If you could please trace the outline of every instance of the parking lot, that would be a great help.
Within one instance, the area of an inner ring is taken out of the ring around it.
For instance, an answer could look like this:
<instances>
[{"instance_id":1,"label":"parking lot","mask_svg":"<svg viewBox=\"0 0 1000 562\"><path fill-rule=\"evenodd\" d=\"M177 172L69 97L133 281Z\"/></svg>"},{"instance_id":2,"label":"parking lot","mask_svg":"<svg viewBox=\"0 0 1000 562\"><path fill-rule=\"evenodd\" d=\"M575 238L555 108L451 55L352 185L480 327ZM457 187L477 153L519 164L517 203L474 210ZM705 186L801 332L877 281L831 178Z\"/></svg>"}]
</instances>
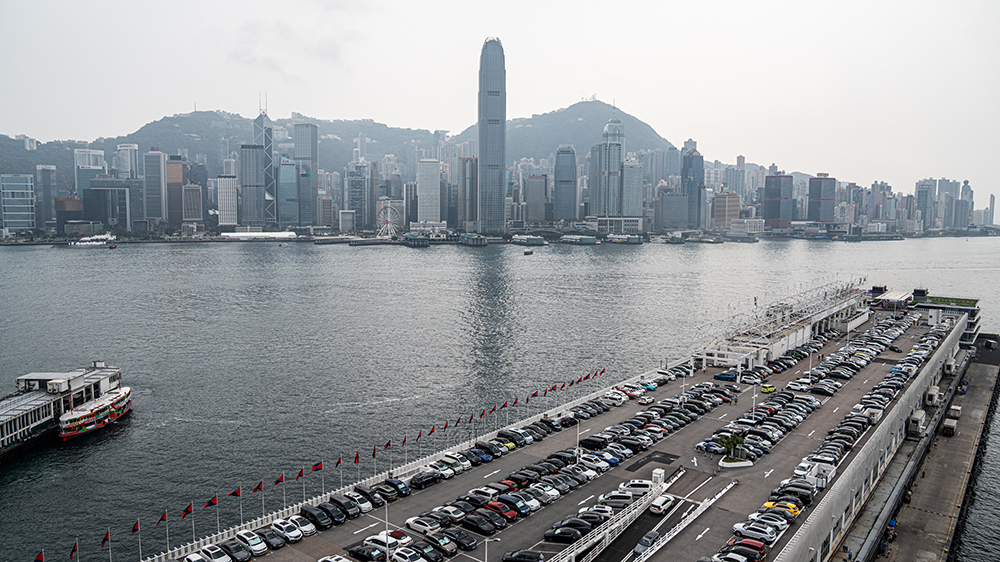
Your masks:
<instances>
[{"instance_id":1,"label":"parking lot","mask_svg":"<svg viewBox=\"0 0 1000 562\"><path fill-rule=\"evenodd\" d=\"M884 352L832 397L822 399L824 405L810 415L752 467L718 470L719 456L694 451L694 445L766 397L754 388L744 387L738 404L724 404L606 473L526 517L517 520L491 537L500 541L489 544L489 561L499 561L504 552L522 549L541 550L548 558L566 546L542 542L542 533L554 523L596 502L599 495L618 488L619 484L635 478L649 479L654 468L663 468L668 476L683 466L687 471L668 491L683 500L676 503L666 515L644 514L599 557L601 561L626 562L631 559L631 548L646 531L655 528L663 535L699 502L718 493L735 478L740 482L699 518L653 556L653 560L688 560L713 554L730 538L732 525L745 519L747 514L756 510L782 479L790 477L794 467L826 437L826 430L836 425L850 409L928 329L926 325L915 325L896 341L904 353ZM510 473L560 450L575 447L578 427L581 438L629 418L643 407L631 401L601 415L547 436L542 442L527 446L424 490L414 490L412 495L267 555L268 561L313 562L326 555L348 556L346 549L383 530L404 529L405 520L462 496L472 489L504 478ZM678 379L651 392L657 400L673 396L684 386L707 380L720 369L710 369L685 380ZM808 358L785 372L771 376L767 382L780 388L809 368ZM475 550L456 554L451 560L486 562L484 537L468 532L481 542ZM819 353L830 354L846 343L846 335L827 343ZM794 525L773 548L779 549L795 530ZM851 462L853 453L842 462ZM863 446L863 438L854 450Z\"/></svg>"}]
</instances>

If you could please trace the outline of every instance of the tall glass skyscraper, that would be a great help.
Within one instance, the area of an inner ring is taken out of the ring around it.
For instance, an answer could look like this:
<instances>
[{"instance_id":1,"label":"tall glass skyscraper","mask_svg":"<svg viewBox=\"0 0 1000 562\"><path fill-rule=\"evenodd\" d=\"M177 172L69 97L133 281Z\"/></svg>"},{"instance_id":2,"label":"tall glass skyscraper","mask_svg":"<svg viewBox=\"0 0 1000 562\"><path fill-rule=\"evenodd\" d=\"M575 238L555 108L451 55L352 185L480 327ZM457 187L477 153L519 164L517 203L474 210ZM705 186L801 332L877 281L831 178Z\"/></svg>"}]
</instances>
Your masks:
<instances>
[{"instance_id":1,"label":"tall glass skyscraper","mask_svg":"<svg viewBox=\"0 0 1000 562\"><path fill-rule=\"evenodd\" d=\"M505 60L502 46L499 38L488 38L483 45L480 61L478 111L479 155L479 194L478 198L479 210L478 216L480 232L501 233L506 229L504 205L506 191L506 158L505 153L506 131L506 99Z\"/></svg>"},{"instance_id":2,"label":"tall glass skyscraper","mask_svg":"<svg viewBox=\"0 0 1000 562\"><path fill-rule=\"evenodd\" d=\"M253 122L254 144L262 146L262 154L261 169L264 189L263 194L263 223L278 223L277 198L277 189L274 166L273 153L273 124L263 109L260 114Z\"/></svg>"},{"instance_id":3,"label":"tall glass skyscraper","mask_svg":"<svg viewBox=\"0 0 1000 562\"><path fill-rule=\"evenodd\" d=\"M577 219L577 168L575 151L572 146L563 146L558 149L555 159L553 205L553 218L557 221L564 220L573 221Z\"/></svg>"}]
</instances>

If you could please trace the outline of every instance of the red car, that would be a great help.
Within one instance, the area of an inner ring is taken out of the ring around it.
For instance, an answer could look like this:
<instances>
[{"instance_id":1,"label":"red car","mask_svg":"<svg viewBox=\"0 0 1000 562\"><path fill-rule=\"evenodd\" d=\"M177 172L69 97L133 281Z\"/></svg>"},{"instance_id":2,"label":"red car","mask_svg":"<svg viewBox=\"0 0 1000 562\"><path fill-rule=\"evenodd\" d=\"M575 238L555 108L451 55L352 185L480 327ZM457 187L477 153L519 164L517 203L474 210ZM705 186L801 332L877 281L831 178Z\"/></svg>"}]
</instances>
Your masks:
<instances>
[{"instance_id":1,"label":"red car","mask_svg":"<svg viewBox=\"0 0 1000 562\"><path fill-rule=\"evenodd\" d=\"M504 479L497 482L504 485L506 485L509 489L509 491L515 491L521 488L514 482L510 480Z\"/></svg>"},{"instance_id":2,"label":"red car","mask_svg":"<svg viewBox=\"0 0 1000 562\"><path fill-rule=\"evenodd\" d=\"M517 513L505 504L497 501L491 501L486 504L485 508L500 515L508 522L513 521L517 518Z\"/></svg>"},{"instance_id":3,"label":"red car","mask_svg":"<svg viewBox=\"0 0 1000 562\"><path fill-rule=\"evenodd\" d=\"M746 538L732 537L727 543L723 550L727 547L740 546L759 552L762 556L766 556L767 552L767 548L765 544L758 540Z\"/></svg>"}]
</instances>

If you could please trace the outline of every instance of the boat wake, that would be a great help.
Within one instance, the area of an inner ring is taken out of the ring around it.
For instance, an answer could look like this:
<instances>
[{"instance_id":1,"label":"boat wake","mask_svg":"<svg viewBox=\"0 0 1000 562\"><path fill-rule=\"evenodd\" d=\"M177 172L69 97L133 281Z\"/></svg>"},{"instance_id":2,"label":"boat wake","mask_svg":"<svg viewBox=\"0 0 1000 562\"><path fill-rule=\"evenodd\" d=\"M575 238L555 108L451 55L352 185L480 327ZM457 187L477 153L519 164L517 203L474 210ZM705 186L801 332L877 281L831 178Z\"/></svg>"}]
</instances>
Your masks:
<instances>
[{"instance_id":1,"label":"boat wake","mask_svg":"<svg viewBox=\"0 0 1000 562\"><path fill-rule=\"evenodd\" d=\"M414 400L419 399L423 396L419 395L413 395L415 396L401 397L388 397L383 399L365 402L344 402L331 404L332 407L345 408L370 407L387 404ZM328 410L323 413L331 414L338 413L334 410Z\"/></svg>"}]
</instances>

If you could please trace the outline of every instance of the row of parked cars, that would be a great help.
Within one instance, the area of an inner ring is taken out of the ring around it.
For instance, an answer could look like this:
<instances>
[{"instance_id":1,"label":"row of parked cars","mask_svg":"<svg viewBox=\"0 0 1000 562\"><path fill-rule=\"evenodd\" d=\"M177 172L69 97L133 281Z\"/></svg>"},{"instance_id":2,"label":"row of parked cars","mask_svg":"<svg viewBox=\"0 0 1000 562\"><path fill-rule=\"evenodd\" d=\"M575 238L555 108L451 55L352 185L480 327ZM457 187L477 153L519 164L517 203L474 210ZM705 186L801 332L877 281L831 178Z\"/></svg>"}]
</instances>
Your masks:
<instances>
[{"instance_id":1,"label":"row of parked cars","mask_svg":"<svg viewBox=\"0 0 1000 562\"><path fill-rule=\"evenodd\" d=\"M724 453L725 449L721 443L723 438L737 436L741 437L743 441L734 451L734 455L747 460L754 461L766 454L789 432L799 425L810 414L821 406L820 401L809 395L799 395L786 391L780 391L773 394L765 401L746 411L737 418L717 430L702 442L695 445L695 449L720 454Z\"/></svg>"},{"instance_id":2,"label":"row of parked cars","mask_svg":"<svg viewBox=\"0 0 1000 562\"><path fill-rule=\"evenodd\" d=\"M746 384L760 385L764 383L770 375L780 373L793 367L813 353L817 353L829 340L839 335L834 329L816 335L810 340L795 348L788 351L764 365L760 365L748 370L732 368L714 375L715 380L727 382L738 382Z\"/></svg>"}]
</instances>

